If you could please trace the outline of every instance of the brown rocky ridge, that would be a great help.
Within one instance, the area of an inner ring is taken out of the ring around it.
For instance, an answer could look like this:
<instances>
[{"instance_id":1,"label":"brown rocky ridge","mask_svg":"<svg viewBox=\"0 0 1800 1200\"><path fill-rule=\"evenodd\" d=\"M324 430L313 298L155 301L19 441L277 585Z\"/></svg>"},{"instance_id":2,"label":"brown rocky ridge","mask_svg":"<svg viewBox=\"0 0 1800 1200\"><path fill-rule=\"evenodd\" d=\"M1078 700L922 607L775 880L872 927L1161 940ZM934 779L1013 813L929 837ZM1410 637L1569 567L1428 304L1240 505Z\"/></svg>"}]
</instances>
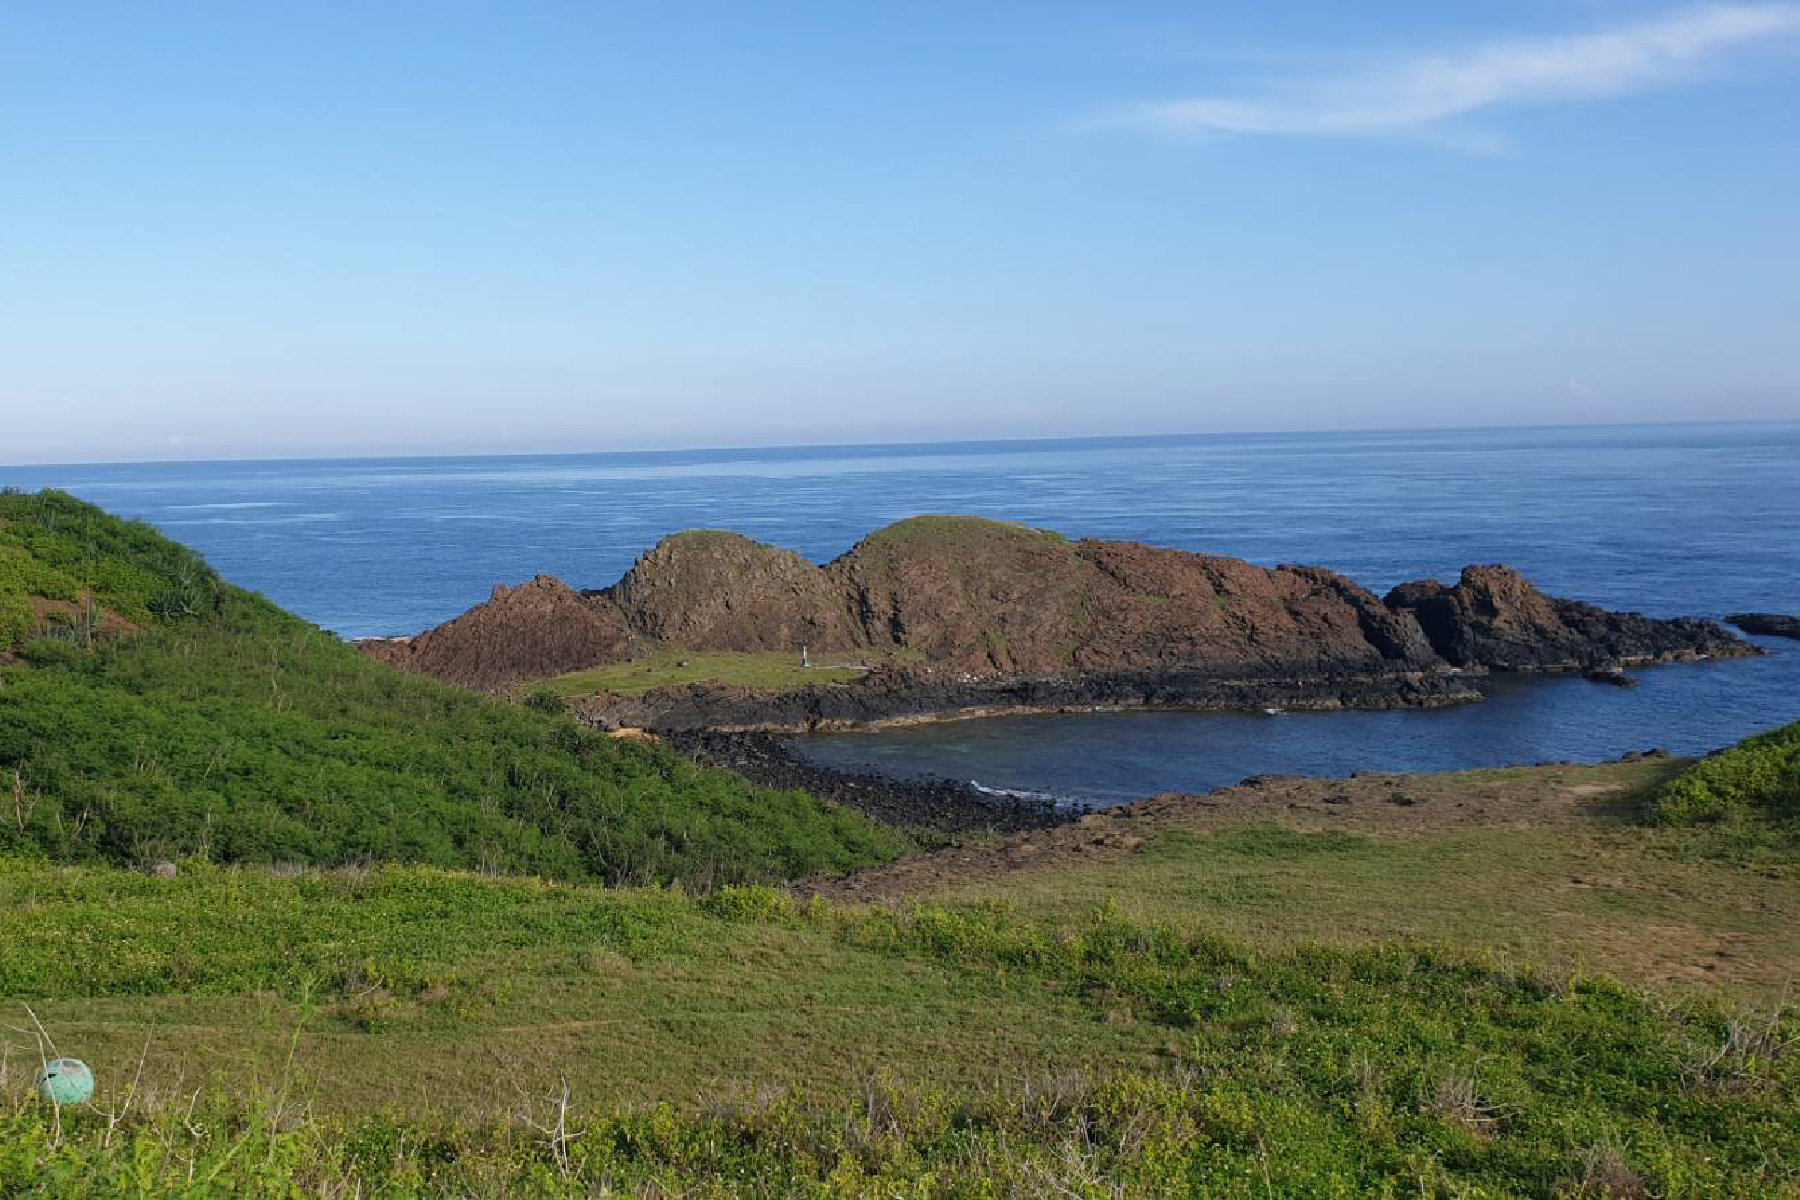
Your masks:
<instances>
[{"instance_id":1,"label":"brown rocky ridge","mask_svg":"<svg viewBox=\"0 0 1800 1200\"><path fill-rule=\"evenodd\" d=\"M1289 565L1267 568L1239 560L1119 541L1066 539L1056 533L977 518L921 517L877 530L830 564L815 566L794 553L729 533L694 531L665 537L610 588L582 593L548 577L496 591L488 603L417 637L364 642L366 651L397 666L484 691L667 650L908 652L920 664L878 668L852 684L816 684L772 693L712 683L590 698L581 707L596 723L654 728L802 729L1022 709L1137 707L1422 707L1479 699L1466 677L1492 670L1615 673L1621 666L1760 652L1710 621L1655 619L1546 596L1507 566L1470 566L1453 587L1429 581L1400 585L1383 599L1329 569Z\"/></svg>"}]
</instances>

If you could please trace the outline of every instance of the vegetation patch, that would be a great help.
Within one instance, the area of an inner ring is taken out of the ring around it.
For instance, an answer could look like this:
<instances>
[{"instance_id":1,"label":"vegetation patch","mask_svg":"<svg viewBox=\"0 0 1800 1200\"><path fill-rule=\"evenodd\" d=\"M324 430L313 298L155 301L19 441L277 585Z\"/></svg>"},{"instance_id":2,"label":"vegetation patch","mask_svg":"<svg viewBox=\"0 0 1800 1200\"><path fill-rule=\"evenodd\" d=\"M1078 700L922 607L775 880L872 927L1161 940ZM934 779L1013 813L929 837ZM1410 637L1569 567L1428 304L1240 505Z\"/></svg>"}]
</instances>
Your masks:
<instances>
[{"instance_id":1,"label":"vegetation patch","mask_svg":"<svg viewBox=\"0 0 1800 1200\"><path fill-rule=\"evenodd\" d=\"M1800 721L1747 739L1729 749L1699 760L1665 786L1654 801L1653 812L1658 819L1670 824L1768 822L1784 828L1788 833L1800 837Z\"/></svg>"},{"instance_id":2,"label":"vegetation patch","mask_svg":"<svg viewBox=\"0 0 1800 1200\"><path fill-rule=\"evenodd\" d=\"M947 548L965 548L1002 541L1013 541L1068 546L1068 538L1056 531L1032 527L1019 523L972 516L940 515L922 515L895 522L871 532L859 544L860 548L939 546Z\"/></svg>"},{"instance_id":3,"label":"vegetation patch","mask_svg":"<svg viewBox=\"0 0 1800 1200\"><path fill-rule=\"evenodd\" d=\"M293 998L334 996L372 987L410 996L478 976L477 966L521 949L558 945L573 953L607 952L638 963L684 950L706 921L683 896L660 890L611 890L563 886L535 879L488 879L410 866L307 871L227 868L189 861L174 880L127 872L14 864L0 874L0 996L34 998L278 993Z\"/></svg>"},{"instance_id":4,"label":"vegetation patch","mask_svg":"<svg viewBox=\"0 0 1800 1200\"><path fill-rule=\"evenodd\" d=\"M870 669L883 664L924 661L918 652L877 648L812 653L804 665L798 650L757 652L669 650L631 660L584 669L527 686L526 691L570 698L606 691L624 694L640 694L656 688L710 682L757 689L780 690L814 685L847 683L865 676Z\"/></svg>"}]
</instances>

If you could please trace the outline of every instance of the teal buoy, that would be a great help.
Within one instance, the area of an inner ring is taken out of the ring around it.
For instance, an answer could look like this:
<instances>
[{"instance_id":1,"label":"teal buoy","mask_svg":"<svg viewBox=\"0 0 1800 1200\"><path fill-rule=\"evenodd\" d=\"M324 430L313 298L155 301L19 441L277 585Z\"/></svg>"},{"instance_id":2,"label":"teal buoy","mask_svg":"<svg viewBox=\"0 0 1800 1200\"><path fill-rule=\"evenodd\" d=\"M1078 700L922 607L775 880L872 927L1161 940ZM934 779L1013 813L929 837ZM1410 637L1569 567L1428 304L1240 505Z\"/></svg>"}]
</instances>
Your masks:
<instances>
[{"instance_id":1,"label":"teal buoy","mask_svg":"<svg viewBox=\"0 0 1800 1200\"><path fill-rule=\"evenodd\" d=\"M43 1100L62 1106L77 1105L88 1101L93 1095L95 1084L92 1072L84 1062L74 1058L60 1057L48 1062L37 1077L37 1091Z\"/></svg>"}]
</instances>

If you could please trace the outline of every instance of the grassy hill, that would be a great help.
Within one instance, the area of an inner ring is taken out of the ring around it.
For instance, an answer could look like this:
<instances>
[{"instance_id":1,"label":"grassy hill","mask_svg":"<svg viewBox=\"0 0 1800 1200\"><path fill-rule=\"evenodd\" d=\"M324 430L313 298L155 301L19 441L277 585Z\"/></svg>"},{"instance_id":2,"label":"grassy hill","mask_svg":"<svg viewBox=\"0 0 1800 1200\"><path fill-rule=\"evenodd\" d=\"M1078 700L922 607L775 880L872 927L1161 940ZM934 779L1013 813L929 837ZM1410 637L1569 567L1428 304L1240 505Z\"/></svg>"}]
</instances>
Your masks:
<instances>
[{"instance_id":1,"label":"grassy hill","mask_svg":"<svg viewBox=\"0 0 1800 1200\"><path fill-rule=\"evenodd\" d=\"M582 729L566 718L467 694L373 663L344 643L223 580L197 556L142 524L122 521L62 493L0 496L0 854L128 865L194 856L220 861L325 864L378 860L612 882L686 881L701 884L781 878L889 858L901 842L859 815L799 793L761 790L725 773L705 770L657 747L623 743Z\"/></svg>"}]
</instances>

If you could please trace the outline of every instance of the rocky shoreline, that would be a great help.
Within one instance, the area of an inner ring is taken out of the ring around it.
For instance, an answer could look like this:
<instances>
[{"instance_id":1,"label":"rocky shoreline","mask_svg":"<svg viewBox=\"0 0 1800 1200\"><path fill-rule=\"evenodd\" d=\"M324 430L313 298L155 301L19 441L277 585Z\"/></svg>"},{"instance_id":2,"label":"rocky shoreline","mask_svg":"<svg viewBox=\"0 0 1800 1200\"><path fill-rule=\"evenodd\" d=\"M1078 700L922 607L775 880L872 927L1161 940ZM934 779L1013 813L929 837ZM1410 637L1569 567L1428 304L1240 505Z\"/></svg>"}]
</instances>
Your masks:
<instances>
[{"instance_id":1,"label":"rocky shoreline","mask_svg":"<svg viewBox=\"0 0 1800 1200\"><path fill-rule=\"evenodd\" d=\"M1482 700L1470 673L1460 670L1260 679L1229 678L1201 670L1043 677L983 677L923 668L875 671L861 681L768 692L722 684L697 684L636 694L600 693L575 700L570 708L582 720L602 728L639 727L666 734L699 732L789 734L819 733L1020 714L1143 710L1222 711L1436 708Z\"/></svg>"},{"instance_id":2,"label":"rocky shoreline","mask_svg":"<svg viewBox=\"0 0 1800 1200\"><path fill-rule=\"evenodd\" d=\"M700 763L730 770L762 786L799 790L846 805L884 823L956 838L982 833L1009 834L1049 828L1080 814L1063 810L1050 802L986 793L965 782L936 778L896 778L873 772L840 771L806 761L778 737L764 733L690 731L671 735L666 739L675 750Z\"/></svg>"}]
</instances>

